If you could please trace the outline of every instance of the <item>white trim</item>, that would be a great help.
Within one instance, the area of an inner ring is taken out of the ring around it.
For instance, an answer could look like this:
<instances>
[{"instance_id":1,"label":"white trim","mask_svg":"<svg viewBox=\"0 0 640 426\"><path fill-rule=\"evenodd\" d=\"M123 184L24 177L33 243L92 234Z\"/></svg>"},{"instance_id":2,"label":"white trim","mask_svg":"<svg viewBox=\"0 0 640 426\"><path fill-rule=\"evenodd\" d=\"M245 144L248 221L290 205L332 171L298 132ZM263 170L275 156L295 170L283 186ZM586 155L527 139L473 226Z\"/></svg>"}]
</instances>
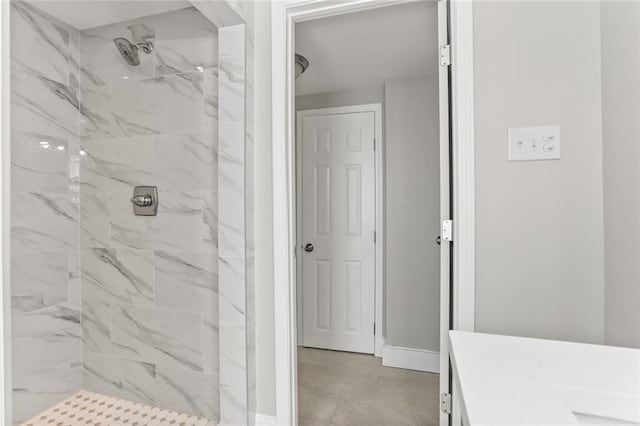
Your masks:
<instances>
[{"instance_id":1,"label":"white trim","mask_svg":"<svg viewBox=\"0 0 640 426\"><path fill-rule=\"evenodd\" d=\"M385 345L383 349L382 364L384 366L435 373L439 373L440 356L440 352L427 350L402 347Z\"/></svg>"},{"instance_id":2,"label":"white trim","mask_svg":"<svg viewBox=\"0 0 640 426\"><path fill-rule=\"evenodd\" d=\"M276 421L276 417L274 416L267 415L257 413L259 414L255 414L255 426L274 426L277 424Z\"/></svg>"},{"instance_id":3,"label":"white trim","mask_svg":"<svg viewBox=\"0 0 640 426\"><path fill-rule=\"evenodd\" d=\"M296 312L295 263L293 250L295 242L295 196L293 189L295 179L293 151L294 89L293 55L294 51L294 22L409 2L414 0L345 0L338 2L311 0L287 0L272 3L272 101L274 240L274 287L276 386L276 402L277 422L280 426L297 424ZM452 87L453 152L452 165L454 173L453 186L455 246L453 255L454 269L453 299L454 329L473 330L475 313L474 204L474 174L473 57L472 2L463 0L451 0Z\"/></svg>"},{"instance_id":4,"label":"white trim","mask_svg":"<svg viewBox=\"0 0 640 426\"><path fill-rule=\"evenodd\" d=\"M475 175L474 92L473 20L473 1L455 1L450 2L452 59L452 83L453 156L452 160L453 170L454 239L453 286L453 317L454 321L453 328L459 330L474 331L475 327Z\"/></svg>"},{"instance_id":5,"label":"white trim","mask_svg":"<svg viewBox=\"0 0 640 426\"><path fill-rule=\"evenodd\" d=\"M11 133L10 108L11 104L10 69L10 45L11 41L10 32L10 1L2 1L0 8L1 42L0 55L2 62L0 77L2 88L2 93L0 173L2 177L0 208L2 216L2 225L0 229L0 267L2 271L2 290L0 290L0 320L3 324L0 328L0 384L0 414L3 424L12 425L12 407L11 350L11 340L10 279L11 275L10 268L10 179L10 137Z\"/></svg>"},{"instance_id":6,"label":"white trim","mask_svg":"<svg viewBox=\"0 0 640 426\"><path fill-rule=\"evenodd\" d=\"M452 130L453 152L451 162L453 169L453 228L455 242L453 246L453 294L449 296L453 298L452 329L471 331L475 331L475 175L474 68L473 25L473 3L469 1L459 1L453 0L450 4L450 28L452 52L452 70L451 75L452 97ZM460 426L462 422L460 407L455 402L458 396L458 386L454 382L451 391L453 397L451 421L453 426ZM448 336L441 336L446 342L448 351Z\"/></svg>"},{"instance_id":7,"label":"white trim","mask_svg":"<svg viewBox=\"0 0 640 426\"><path fill-rule=\"evenodd\" d=\"M451 101L450 96L450 66L440 65L438 75L439 106L440 180L440 214L441 228L446 220L452 220L451 201L451 166L450 149L451 145L450 116ZM452 254L451 243L442 241L440 251L440 343L439 347L440 355L440 361L439 370L442 377L450 377L449 342L448 336L451 323L451 297L450 293L451 285L451 260ZM445 1L438 1L438 46L450 45L449 30L449 3ZM440 380L439 387L439 394L451 393L449 380ZM450 422L449 416L441 412L439 419L439 426L449 426Z\"/></svg>"},{"instance_id":8,"label":"white trim","mask_svg":"<svg viewBox=\"0 0 640 426\"><path fill-rule=\"evenodd\" d=\"M374 112L375 162L375 221L376 241L374 245L375 253L375 312L374 355L381 358L384 341L383 334L383 312L384 306L383 302L384 286L384 217L384 166L383 149L384 143L382 131L382 103L367 104L304 110L299 110L296 115L297 119L296 134L296 166L297 170L302 163L301 152L299 145L302 138L301 131L301 120L305 117L311 116L365 112ZM301 293L302 271L302 258L298 255L296 259L297 325L297 336L298 342L302 342L302 304ZM302 184L301 178L302 173L298 172L296 175L296 236L302 236L302 225L301 200L297 197L297 193ZM296 252L298 253L302 243L296 238L297 247Z\"/></svg>"}]
</instances>

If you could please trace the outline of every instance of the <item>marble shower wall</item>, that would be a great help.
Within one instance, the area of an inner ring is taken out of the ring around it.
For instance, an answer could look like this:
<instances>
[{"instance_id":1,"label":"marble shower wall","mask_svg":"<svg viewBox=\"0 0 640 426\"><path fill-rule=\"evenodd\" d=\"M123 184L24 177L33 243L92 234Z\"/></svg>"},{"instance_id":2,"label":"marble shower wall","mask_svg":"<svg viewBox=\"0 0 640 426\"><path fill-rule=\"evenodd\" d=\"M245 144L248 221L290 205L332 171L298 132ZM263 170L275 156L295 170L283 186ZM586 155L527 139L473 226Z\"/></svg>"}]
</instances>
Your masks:
<instances>
[{"instance_id":1,"label":"marble shower wall","mask_svg":"<svg viewBox=\"0 0 640 426\"><path fill-rule=\"evenodd\" d=\"M216 27L192 7L182 10L88 30L81 33L82 76L81 85L80 216L80 256L82 288L83 387L88 390L214 419L219 418L218 279L218 143L218 36ZM158 185L159 208L157 217L133 216L130 200L135 185ZM150 56L140 52L141 66L127 66L113 45L113 37L125 37L134 42L151 41L155 47Z\"/></svg>"},{"instance_id":2,"label":"marble shower wall","mask_svg":"<svg viewBox=\"0 0 640 426\"><path fill-rule=\"evenodd\" d=\"M77 391L81 385L81 338L78 233L79 201L78 197L79 125L79 32L20 0L11 2L10 10L11 28L11 289L13 419L16 425Z\"/></svg>"},{"instance_id":3,"label":"marble shower wall","mask_svg":"<svg viewBox=\"0 0 640 426\"><path fill-rule=\"evenodd\" d=\"M221 413L220 424L225 425L246 425L248 421L247 388L247 336L246 332L247 318L246 290L247 266L246 258L245 169L245 128L246 124L245 103L245 24L220 28L220 72L219 87L220 121L219 203L220 207L219 228L220 241L219 250L220 288L219 310L220 314L220 403Z\"/></svg>"}]
</instances>

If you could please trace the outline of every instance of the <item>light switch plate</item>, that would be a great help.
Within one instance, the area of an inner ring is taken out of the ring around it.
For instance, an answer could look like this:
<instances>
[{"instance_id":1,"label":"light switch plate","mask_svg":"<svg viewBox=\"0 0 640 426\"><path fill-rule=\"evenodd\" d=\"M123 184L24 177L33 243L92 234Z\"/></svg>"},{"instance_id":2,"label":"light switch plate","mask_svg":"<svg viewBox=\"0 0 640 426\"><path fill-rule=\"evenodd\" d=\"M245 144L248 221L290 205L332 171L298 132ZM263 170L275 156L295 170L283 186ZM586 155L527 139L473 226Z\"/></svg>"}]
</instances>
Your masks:
<instances>
[{"instance_id":1,"label":"light switch plate","mask_svg":"<svg viewBox=\"0 0 640 426\"><path fill-rule=\"evenodd\" d=\"M557 160L561 158L560 131L560 126L556 125L548 126L520 128L509 128L508 137L509 141L508 146L508 157L509 161Z\"/></svg>"}]
</instances>

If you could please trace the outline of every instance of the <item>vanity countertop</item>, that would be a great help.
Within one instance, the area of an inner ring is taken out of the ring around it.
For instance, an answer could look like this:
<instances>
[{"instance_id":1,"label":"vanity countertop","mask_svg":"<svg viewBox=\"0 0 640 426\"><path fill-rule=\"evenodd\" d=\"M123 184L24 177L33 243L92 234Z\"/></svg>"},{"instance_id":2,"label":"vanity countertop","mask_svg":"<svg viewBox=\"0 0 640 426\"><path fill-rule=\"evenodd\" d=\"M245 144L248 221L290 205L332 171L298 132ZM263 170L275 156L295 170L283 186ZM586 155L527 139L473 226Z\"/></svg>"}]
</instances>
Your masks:
<instances>
[{"instance_id":1,"label":"vanity countertop","mask_svg":"<svg viewBox=\"0 0 640 426\"><path fill-rule=\"evenodd\" d=\"M583 424L640 425L640 350L608 346L486 334L450 330L451 358L455 381L459 391L464 426L491 425L550 425Z\"/></svg>"}]
</instances>

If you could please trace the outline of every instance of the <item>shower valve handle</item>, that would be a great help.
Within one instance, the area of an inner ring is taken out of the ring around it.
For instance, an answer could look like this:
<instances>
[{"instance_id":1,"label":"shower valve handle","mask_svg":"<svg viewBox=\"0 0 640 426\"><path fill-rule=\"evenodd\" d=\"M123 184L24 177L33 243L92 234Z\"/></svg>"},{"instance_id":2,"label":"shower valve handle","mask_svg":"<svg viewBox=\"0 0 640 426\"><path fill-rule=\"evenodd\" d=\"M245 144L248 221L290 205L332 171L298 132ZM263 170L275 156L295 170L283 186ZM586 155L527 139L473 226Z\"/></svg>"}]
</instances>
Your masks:
<instances>
[{"instance_id":1,"label":"shower valve handle","mask_svg":"<svg viewBox=\"0 0 640 426\"><path fill-rule=\"evenodd\" d=\"M142 207L146 207L152 205L153 201L153 199L150 195L146 194L144 195L137 195L131 198L130 201L137 206Z\"/></svg>"}]
</instances>

